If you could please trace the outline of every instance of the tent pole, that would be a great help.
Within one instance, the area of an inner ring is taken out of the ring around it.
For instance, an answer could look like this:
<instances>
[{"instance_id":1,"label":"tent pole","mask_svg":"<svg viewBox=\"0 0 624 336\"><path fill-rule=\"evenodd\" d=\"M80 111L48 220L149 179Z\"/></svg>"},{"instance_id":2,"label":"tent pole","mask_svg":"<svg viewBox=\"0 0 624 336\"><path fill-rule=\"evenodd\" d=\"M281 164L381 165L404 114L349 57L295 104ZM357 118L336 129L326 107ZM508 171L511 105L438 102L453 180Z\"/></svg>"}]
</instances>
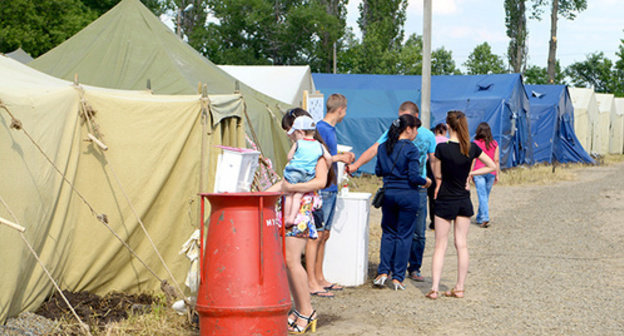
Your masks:
<instances>
[{"instance_id":1,"label":"tent pole","mask_svg":"<svg viewBox=\"0 0 624 336\"><path fill-rule=\"evenodd\" d=\"M204 84L201 93L201 101L202 105L201 120L202 127L201 142L200 167L199 182L199 194L208 191L204 189L204 181L206 154L207 131L208 113L208 104L207 85ZM202 210L198 208L200 219L200 229L203 225L204 221L202 214ZM201 237L202 242L204 237Z\"/></svg>"}]
</instances>

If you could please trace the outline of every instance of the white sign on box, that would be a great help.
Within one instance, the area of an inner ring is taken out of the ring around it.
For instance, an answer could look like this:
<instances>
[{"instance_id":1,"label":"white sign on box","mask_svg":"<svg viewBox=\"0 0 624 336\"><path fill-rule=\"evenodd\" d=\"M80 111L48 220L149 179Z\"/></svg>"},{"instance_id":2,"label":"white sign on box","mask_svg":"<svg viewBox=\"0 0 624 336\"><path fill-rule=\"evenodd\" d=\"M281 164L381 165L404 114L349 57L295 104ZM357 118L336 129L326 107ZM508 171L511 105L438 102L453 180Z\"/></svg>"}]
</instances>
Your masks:
<instances>
[{"instance_id":1,"label":"white sign on box","mask_svg":"<svg viewBox=\"0 0 624 336\"><path fill-rule=\"evenodd\" d=\"M249 192L253 181L256 170L258 166L259 152L251 149L229 147L225 146L215 146L223 149L223 153L218 156L217 168L216 172L214 190L215 193L231 192Z\"/></svg>"}]
</instances>

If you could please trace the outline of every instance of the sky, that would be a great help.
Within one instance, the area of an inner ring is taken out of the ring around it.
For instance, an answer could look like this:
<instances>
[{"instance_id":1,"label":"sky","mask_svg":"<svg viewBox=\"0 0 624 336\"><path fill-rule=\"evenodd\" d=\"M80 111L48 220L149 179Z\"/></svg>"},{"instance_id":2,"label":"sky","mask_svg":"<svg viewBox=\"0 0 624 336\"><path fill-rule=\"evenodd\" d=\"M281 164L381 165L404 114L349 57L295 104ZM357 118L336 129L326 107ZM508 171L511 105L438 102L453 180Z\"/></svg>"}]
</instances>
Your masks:
<instances>
[{"instance_id":1,"label":"sky","mask_svg":"<svg viewBox=\"0 0 624 336\"><path fill-rule=\"evenodd\" d=\"M433 5L432 30L432 50L442 47L451 51L457 66L464 70L463 64L476 46L484 42L489 42L493 52L506 60L506 55L509 39L506 35L504 0L432 0ZM620 40L624 38L624 0L587 0L589 7L578 15L573 22L560 17L557 34L557 57L563 67L586 59L586 55L599 51L603 51L606 57L615 60ZM548 44L550 32L550 10L545 11L542 21L528 20L529 41L528 46L528 64L546 67L548 52ZM406 37L411 33L423 34L423 0L408 0L407 16L404 28ZM357 37L361 35L356 23L359 16L358 6L362 0L350 0L347 9L347 25L352 27Z\"/></svg>"}]
</instances>

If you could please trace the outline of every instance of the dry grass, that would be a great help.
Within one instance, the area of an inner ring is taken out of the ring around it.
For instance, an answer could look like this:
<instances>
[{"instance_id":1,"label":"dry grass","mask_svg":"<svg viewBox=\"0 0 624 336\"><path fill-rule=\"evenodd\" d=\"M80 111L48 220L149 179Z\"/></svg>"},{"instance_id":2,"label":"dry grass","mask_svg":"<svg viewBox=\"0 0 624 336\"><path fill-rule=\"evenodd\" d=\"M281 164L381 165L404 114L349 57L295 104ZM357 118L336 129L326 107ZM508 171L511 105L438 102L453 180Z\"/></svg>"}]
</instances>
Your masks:
<instances>
[{"instance_id":1,"label":"dry grass","mask_svg":"<svg viewBox=\"0 0 624 336\"><path fill-rule=\"evenodd\" d=\"M607 165L619 163L624 161L624 155L609 154L609 155L604 156L602 160L604 164L608 164Z\"/></svg>"},{"instance_id":2,"label":"dry grass","mask_svg":"<svg viewBox=\"0 0 624 336\"><path fill-rule=\"evenodd\" d=\"M141 314L130 312L128 318L118 322L110 323L101 329L90 326L92 336L110 336L133 335L141 336L160 335L191 335L196 336L200 332L188 322L187 316L180 316L172 309L166 305L164 298L159 298L159 300L151 305L151 310L149 313ZM87 334L80 327L73 316L69 315L58 322L58 328L63 335L83 335Z\"/></svg>"},{"instance_id":3,"label":"dry grass","mask_svg":"<svg viewBox=\"0 0 624 336\"><path fill-rule=\"evenodd\" d=\"M499 185L505 186L526 185L546 185L562 181L572 181L577 179L577 171L582 168L589 166L585 164L557 164L553 170L553 165L547 164L538 164L533 166L521 166L503 170ZM378 188L382 186L381 178L374 175L364 174L360 176L349 179L349 187L351 191L366 192L374 194ZM600 164L605 165L609 165L624 162L624 155L606 155L599 160Z\"/></svg>"}]
</instances>

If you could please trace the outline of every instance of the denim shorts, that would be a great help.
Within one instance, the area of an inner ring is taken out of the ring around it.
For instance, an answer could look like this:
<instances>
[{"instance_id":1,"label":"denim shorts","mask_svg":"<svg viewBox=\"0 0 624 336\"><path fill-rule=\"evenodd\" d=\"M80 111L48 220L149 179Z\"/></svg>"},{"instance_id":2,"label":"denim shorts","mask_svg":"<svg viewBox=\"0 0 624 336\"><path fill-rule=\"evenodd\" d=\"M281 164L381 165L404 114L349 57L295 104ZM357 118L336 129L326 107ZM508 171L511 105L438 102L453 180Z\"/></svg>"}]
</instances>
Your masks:
<instances>
[{"instance_id":1,"label":"denim shorts","mask_svg":"<svg viewBox=\"0 0 624 336\"><path fill-rule=\"evenodd\" d=\"M322 203L323 221L323 226L317 230L319 231L330 231L332 225L336 207L337 197L337 192L333 191L321 191L320 194L321 195L323 204Z\"/></svg>"},{"instance_id":2,"label":"denim shorts","mask_svg":"<svg viewBox=\"0 0 624 336\"><path fill-rule=\"evenodd\" d=\"M307 182L311 180L315 177L315 174L310 174L304 170L300 170L295 168L293 168L290 166L286 166L285 170L284 171L284 179L288 182L292 184Z\"/></svg>"}]
</instances>

